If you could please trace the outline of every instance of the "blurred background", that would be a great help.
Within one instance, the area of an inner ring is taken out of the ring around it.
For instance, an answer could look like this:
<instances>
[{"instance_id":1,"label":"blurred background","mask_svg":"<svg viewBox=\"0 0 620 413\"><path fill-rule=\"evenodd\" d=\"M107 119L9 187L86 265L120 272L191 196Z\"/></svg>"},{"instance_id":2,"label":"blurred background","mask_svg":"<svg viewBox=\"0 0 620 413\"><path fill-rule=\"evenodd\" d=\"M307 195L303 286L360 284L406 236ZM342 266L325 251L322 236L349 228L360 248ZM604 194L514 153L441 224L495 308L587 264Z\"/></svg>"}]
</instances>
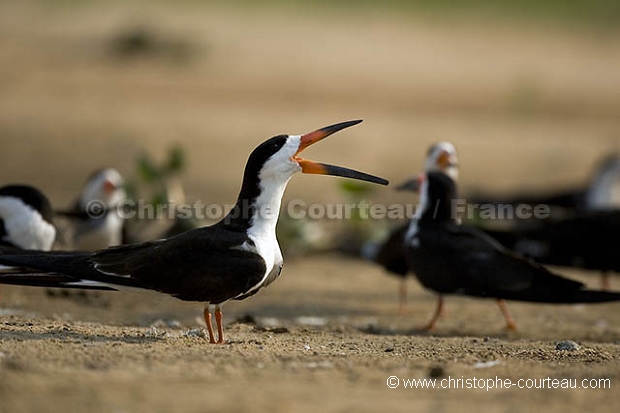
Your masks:
<instances>
[{"instance_id":1,"label":"blurred background","mask_svg":"<svg viewBox=\"0 0 620 413\"><path fill-rule=\"evenodd\" d=\"M306 151L309 159L350 167L390 179L389 187L344 185L345 180L315 176L294 176L285 194L285 202L299 197L309 204L364 200L388 204L417 202L417 195L393 191L396 184L421 171L429 144L450 140L458 151L461 193L486 192L510 194L523 190L551 191L586 185L601 158L620 151L620 0L327 1L277 0L241 1L1 0L0 9L0 184L27 183L42 189L57 210L71 207L88 175L106 166L120 170L133 191L160 200L161 178L170 179L188 203L229 204L236 200L246 159L253 148L273 135L305 133L336 122L361 118L365 121ZM416 336L411 329L427 320L436 298L411 279L410 317L397 317L399 281L375 264L330 255L287 261L285 275L262 293L225 307L225 323L235 346L205 348L203 340L175 339L187 328L204 327L200 305L157 294L92 294L59 301L43 289L3 286L0 298L4 340L0 354L0 398L7 411L49 410L80 411L228 411L313 411L318 409L348 411L410 410L422 404L436 411L463 410L464 403L488 403L492 393L438 393L382 392L389 372L419 377L444 365L451 376L472 375L472 363L502 359L502 365L486 374L512 377L618 377L619 314L615 306L549 306L509 303L521 330L508 335L500 330L505 323L489 301L452 298L438 333L445 341ZM493 401L502 412L524 404L555 412L579 405L613 411L613 393L576 392L551 394L542 390L532 393L498 391ZM278 231L285 256L307 241L325 240L281 218ZM353 220L332 223L360 238L384 236L390 223ZM554 340L587 341L581 353L556 355ZM600 282L580 269L563 268L560 272L598 287ZM158 329L170 332L170 339L157 339ZM618 276L611 288L619 291Z\"/></svg>"},{"instance_id":2,"label":"blurred background","mask_svg":"<svg viewBox=\"0 0 620 413\"><path fill-rule=\"evenodd\" d=\"M138 180L140 157L163 163L175 147L183 152L182 184L188 201L225 204L235 201L247 155L260 141L279 133L304 133L335 122L362 117L364 123L312 149L306 157L367 171L398 182L420 171L428 145L440 140L452 141L459 151L462 190L481 189L509 191L521 188L545 189L584 183L601 157L620 150L620 6L617 1L484 1L459 2L345 1L82 1L60 0L52 1L4 1L0 3L0 176L3 183L20 182L35 185L47 194L55 207L66 207L74 201L87 176L98 167L116 167L130 182ZM349 197L334 178L296 177L286 193L287 200L300 197L309 202L331 202ZM372 198L388 203L409 201L411 195L395 193L391 188L374 188Z\"/></svg>"}]
</instances>

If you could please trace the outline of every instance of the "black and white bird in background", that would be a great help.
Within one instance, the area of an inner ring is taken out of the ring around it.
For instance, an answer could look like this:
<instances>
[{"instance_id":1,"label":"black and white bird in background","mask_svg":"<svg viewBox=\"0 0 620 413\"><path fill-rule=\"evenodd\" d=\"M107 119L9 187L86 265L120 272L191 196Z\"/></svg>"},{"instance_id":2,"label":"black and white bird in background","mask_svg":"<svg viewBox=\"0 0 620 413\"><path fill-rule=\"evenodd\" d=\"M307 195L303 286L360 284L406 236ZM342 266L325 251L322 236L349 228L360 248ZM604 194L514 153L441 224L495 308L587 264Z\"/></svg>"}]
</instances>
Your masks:
<instances>
[{"instance_id":1,"label":"black and white bird in background","mask_svg":"<svg viewBox=\"0 0 620 413\"><path fill-rule=\"evenodd\" d=\"M361 254L363 258L367 259L381 266L389 274L400 278L399 291L399 302L398 311L400 315L407 315L406 305L407 299L407 275L411 275L404 252L404 238L410 223L407 222L393 229L385 239L380 241L369 241L363 246ZM454 180L458 180L459 168L456 148L452 143L443 141L430 146L427 152L423 170L428 172L441 171L447 174ZM419 178L416 176L399 185L396 190L403 191L419 192Z\"/></svg>"},{"instance_id":2,"label":"black and white bird in background","mask_svg":"<svg viewBox=\"0 0 620 413\"><path fill-rule=\"evenodd\" d=\"M497 205L527 205L531 206L540 205L546 205L552 208L552 214L565 216L577 212L588 212L620 209L620 154L612 153L601 158L596 166L587 183L583 185L559 189L554 191L522 191L502 196L478 190L468 196L469 202L474 204Z\"/></svg>"},{"instance_id":3,"label":"black and white bird in background","mask_svg":"<svg viewBox=\"0 0 620 413\"><path fill-rule=\"evenodd\" d=\"M56 211L59 231L58 237L60 249L71 250L92 251L118 245L124 244L124 220L116 208L126 199L125 184L123 177L116 169L106 168L93 172L85 183L72 207L66 210Z\"/></svg>"},{"instance_id":4,"label":"black and white bird in background","mask_svg":"<svg viewBox=\"0 0 620 413\"><path fill-rule=\"evenodd\" d=\"M423 329L432 329L443 307L443 295L454 294L497 299L509 329L514 329L516 325L502 300L511 300L544 303L596 303L620 300L620 293L586 289L585 285L552 272L543 266L506 248L484 232L472 227L460 224L456 218L453 200L457 198L457 187L453 179L442 172L429 172L421 175L420 206L405 235L405 254L409 268L424 287L436 293L438 297L437 307L432 319Z\"/></svg>"},{"instance_id":5,"label":"black and white bird in background","mask_svg":"<svg viewBox=\"0 0 620 413\"><path fill-rule=\"evenodd\" d=\"M6 254L19 253L24 250L36 250L47 251L51 250L56 236L56 231L53 221L53 210L46 196L34 187L26 185L8 185L0 188L0 254Z\"/></svg>"},{"instance_id":6,"label":"black and white bird in background","mask_svg":"<svg viewBox=\"0 0 620 413\"><path fill-rule=\"evenodd\" d=\"M224 343L221 305L230 300L242 300L253 295L276 280L282 270L283 259L276 235L276 229L283 193L291 177L296 173L333 175L387 185L387 180L349 169L301 159L298 155L309 146L338 131L362 122L357 120L335 124L304 135L278 135L260 144L250 155L246 164L243 180L236 204L226 217L214 225L188 231L171 238L139 244L114 247L89 253L55 252L0 256L0 263L20 267L10 274L0 274L0 283L53 287L68 287L116 290L126 287L153 290L173 296L182 300L207 303L204 315L211 343ZM210 306L214 306L214 312L218 336L216 340L212 325Z\"/></svg>"},{"instance_id":7,"label":"black and white bird in background","mask_svg":"<svg viewBox=\"0 0 620 413\"><path fill-rule=\"evenodd\" d=\"M14 184L0 187L0 255L7 254L14 254L29 253L34 250L49 251L53 248L56 235L56 230L53 219L53 212L50 202L42 192L32 186L20 184ZM13 270L0 264L0 272Z\"/></svg>"},{"instance_id":8,"label":"black and white bird in background","mask_svg":"<svg viewBox=\"0 0 620 413\"><path fill-rule=\"evenodd\" d=\"M601 287L607 290L611 289L610 274L620 273L620 189L620 155L610 155L603 159L587 186L570 190L559 191L553 194L526 195L522 193L505 199L493 198L481 198L473 201L496 205L542 205L552 208L548 219L511 220L503 226L491 225L484 221L476 222L477 226L502 243L505 247L532 258L543 264L579 268L600 272Z\"/></svg>"}]
</instances>

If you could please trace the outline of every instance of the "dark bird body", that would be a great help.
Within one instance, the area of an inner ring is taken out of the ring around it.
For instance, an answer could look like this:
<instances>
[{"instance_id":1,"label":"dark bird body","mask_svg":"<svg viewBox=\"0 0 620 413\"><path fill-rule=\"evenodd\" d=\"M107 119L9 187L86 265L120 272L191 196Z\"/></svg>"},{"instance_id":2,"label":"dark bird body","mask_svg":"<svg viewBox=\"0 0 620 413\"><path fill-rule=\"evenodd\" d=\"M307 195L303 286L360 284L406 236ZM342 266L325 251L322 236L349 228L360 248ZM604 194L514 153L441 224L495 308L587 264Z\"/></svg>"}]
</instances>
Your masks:
<instances>
[{"instance_id":1,"label":"dark bird body","mask_svg":"<svg viewBox=\"0 0 620 413\"><path fill-rule=\"evenodd\" d=\"M394 229L381 244L373 260L388 272L397 276L405 277L409 270L409 269L403 248L406 233L409 225L405 224Z\"/></svg>"},{"instance_id":2,"label":"dark bird body","mask_svg":"<svg viewBox=\"0 0 620 413\"><path fill-rule=\"evenodd\" d=\"M456 220L451 201L456 198L456 184L443 173L433 172L427 174L422 190L422 203L418 219L412 222L406 236L405 251L409 267L423 286L439 294L440 298L438 309L442 306L441 296L445 294L457 294L470 296L543 303L593 303L620 300L620 293L585 289L585 285L554 273L532 260L514 253L483 232L460 224ZM514 327L514 322L502 306L509 327ZM436 319L436 315L428 326L432 327Z\"/></svg>"},{"instance_id":3,"label":"dark bird body","mask_svg":"<svg viewBox=\"0 0 620 413\"><path fill-rule=\"evenodd\" d=\"M407 293L406 283L410 270L404 251L405 235L409 226L409 222L395 228L390 232L386 239L380 242L369 242L362 248L362 256L382 267L387 274L395 276L401 280L399 288L399 314L403 315L407 313L406 307ZM446 142L439 142L430 146L427 152L424 167L426 172L435 171L442 171L457 180L459 171L456 150L453 144ZM415 177L406 181L396 188L400 191L419 192L419 177Z\"/></svg>"}]
</instances>

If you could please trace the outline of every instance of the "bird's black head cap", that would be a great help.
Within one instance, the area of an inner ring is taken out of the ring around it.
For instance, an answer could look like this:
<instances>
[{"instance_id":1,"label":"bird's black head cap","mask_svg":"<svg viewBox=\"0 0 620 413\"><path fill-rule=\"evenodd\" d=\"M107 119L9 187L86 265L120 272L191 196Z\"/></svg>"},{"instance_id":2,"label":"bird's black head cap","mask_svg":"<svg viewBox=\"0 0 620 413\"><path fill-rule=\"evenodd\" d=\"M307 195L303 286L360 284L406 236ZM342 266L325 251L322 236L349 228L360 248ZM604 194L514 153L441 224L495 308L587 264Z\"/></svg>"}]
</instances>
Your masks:
<instances>
[{"instance_id":1,"label":"bird's black head cap","mask_svg":"<svg viewBox=\"0 0 620 413\"><path fill-rule=\"evenodd\" d=\"M252 211L254 201L260 194L261 189L259 175L262 168L267 161L285 145L289 137L288 135L277 135L263 142L252 151L247 161L244 173L242 185L238 198L237 203L226 218L221 222L229 228L242 231L247 229L251 224L250 219L254 211Z\"/></svg>"}]
</instances>

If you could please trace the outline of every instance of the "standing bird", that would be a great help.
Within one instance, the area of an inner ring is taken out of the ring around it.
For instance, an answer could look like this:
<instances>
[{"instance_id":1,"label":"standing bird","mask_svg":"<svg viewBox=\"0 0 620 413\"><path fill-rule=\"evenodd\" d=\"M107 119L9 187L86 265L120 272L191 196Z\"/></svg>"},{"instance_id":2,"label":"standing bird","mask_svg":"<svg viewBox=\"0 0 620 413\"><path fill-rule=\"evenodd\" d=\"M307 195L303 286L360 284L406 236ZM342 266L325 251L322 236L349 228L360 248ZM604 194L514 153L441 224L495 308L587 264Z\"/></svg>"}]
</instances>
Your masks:
<instances>
[{"instance_id":1,"label":"standing bird","mask_svg":"<svg viewBox=\"0 0 620 413\"><path fill-rule=\"evenodd\" d=\"M56 234L56 230L53 224L53 214L51 206L47 198L40 191L33 187L25 185L8 185L0 188L0 254L10 254L19 253L23 250L38 250L47 251L51 250Z\"/></svg>"},{"instance_id":2,"label":"standing bird","mask_svg":"<svg viewBox=\"0 0 620 413\"><path fill-rule=\"evenodd\" d=\"M236 204L227 216L212 226L191 230L168 239L111 248L90 253L62 252L7 256L0 257L0 263L26 268L28 270L8 275L0 275L0 282L53 287L66 287L81 286L114 290L123 286L154 290L187 301L199 301L207 304L204 315L211 343L224 343L221 305L230 300L241 300L251 296L270 284L279 276L284 261L276 236L276 227L283 194L289 180L297 172L340 176L387 185L384 179L349 169L301 159L298 155L309 146L342 129L358 124L361 120L335 124L304 135L278 135L260 144L250 155L246 164L242 185ZM217 341L212 327L210 305L216 306L214 312L218 334Z\"/></svg>"},{"instance_id":3,"label":"standing bird","mask_svg":"<svg viewBox=\"0 0 620 413\"><path fill-rule=\"evenodd\" d=\"M124 220L117 210L118 206L126 199L123 176L114 168L105 168L94 172L86 181L75 204L68 210L55 212L57 216L64 217L67 222L65 226L60 226L62 233L58 235L63 245L62 249L92 251L118 245L124 244Z\"/></svg>"},{"instance_id":4,"label":"standing bird","mask_svg":"<svg viewBox=\"0 0 620 413\"><path fill-rule=\"evenodd\" d=\"M585 289L585 285L553 273L541 265L514 253L483 232L460 224L457 220L453 203L457 196L456 183L448 176L440 172L433 172L422 175L420 206L406 233L405 240L405 253L409 267L423 286L439 294L437 309L425 329L432 329L443 307L443 294L456 294L497 299L509 329L514 329L516 325L501 299L545 303L594 303L620 300L620 293Z\"/></svg>"},{"instance_id":5,"label":"standing bird","mask_svg":"<svg viewBox=\"0 0 620 413\"><path fill-rule=\"evenodd\" d=\"M406 223L393 230L382 243L370 242L363 247L362 252L363 257L378 264L383 267L385 271L400 278L399 293L399 315L406 315L407 287L407 276L409 269L404 252L404 238L410 223ZM427 153L424 170L428 172L435 171L441 171L447 174L454 180L458 180L459 169L456 150L453 144L449 142L439 142L430 147ZM419 184L417 176L398 186L396 190L419 192Z\"/></svg>"}]
</instances>

